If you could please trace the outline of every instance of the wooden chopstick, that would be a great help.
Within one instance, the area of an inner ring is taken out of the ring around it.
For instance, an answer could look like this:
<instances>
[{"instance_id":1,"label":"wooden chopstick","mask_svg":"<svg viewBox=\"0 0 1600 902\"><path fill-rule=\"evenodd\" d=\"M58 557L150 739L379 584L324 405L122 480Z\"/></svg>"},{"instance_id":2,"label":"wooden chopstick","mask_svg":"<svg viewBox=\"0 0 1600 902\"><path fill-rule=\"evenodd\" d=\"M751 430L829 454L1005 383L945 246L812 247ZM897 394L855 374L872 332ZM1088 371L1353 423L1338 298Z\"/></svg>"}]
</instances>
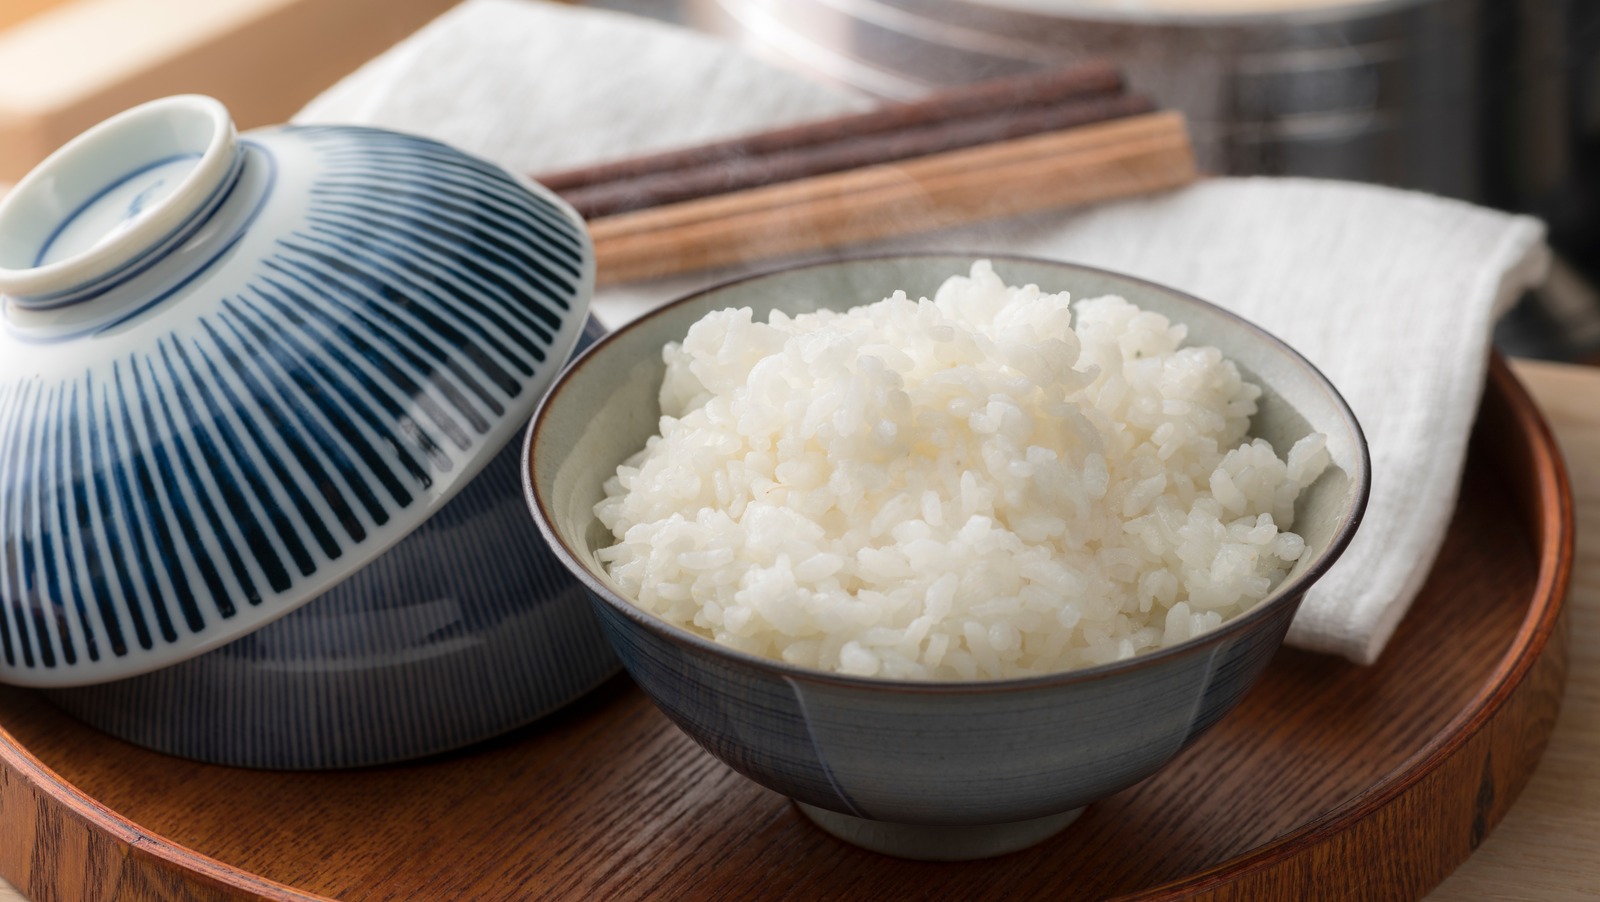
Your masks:
<instances>
[{"instance_id":1,"label":"wooden chopstick","mask_svg":"<svg viewBox=\"0 0 1600 902\"><path fill-rule=\"evenodd\" d=\"M948 88L918 101L882 106L863 113L828 118L693 147L535 176L535 180L562 195L584 188L811 147L999 112L1056 104L1081 97L1121 92L1123 82L1119 69L1106 61L1090 61L1056 69Z\"/></svg>"},{"instance_id":2,"label":"wooden chopstick","mask_svg":"<svg viewBox=\"0 0 1600 902\"><path fill-rule=\"evenodd\" d=\"M861 137L814 144L568 189L562 196L587 218L595 218L810 177L955 150L1151 112L1156 107L1145 97L1120 93L1088 95L1039 106L966 116Z\"/></svg>"},{"instance_id":3,"label":"wooden chopstick","mask_svg":"<svg viewBox=\"0 0 1600 902\"><path fill-rule=\"evenodd\" d=\"M1173 188L1196 179L1197 173L1184 121L1178 113L1160 112L772 185L601 218L590 223L601 283L623 282L788 255L1046 209L1064 207Z\"/></svg>"}]
</instances>

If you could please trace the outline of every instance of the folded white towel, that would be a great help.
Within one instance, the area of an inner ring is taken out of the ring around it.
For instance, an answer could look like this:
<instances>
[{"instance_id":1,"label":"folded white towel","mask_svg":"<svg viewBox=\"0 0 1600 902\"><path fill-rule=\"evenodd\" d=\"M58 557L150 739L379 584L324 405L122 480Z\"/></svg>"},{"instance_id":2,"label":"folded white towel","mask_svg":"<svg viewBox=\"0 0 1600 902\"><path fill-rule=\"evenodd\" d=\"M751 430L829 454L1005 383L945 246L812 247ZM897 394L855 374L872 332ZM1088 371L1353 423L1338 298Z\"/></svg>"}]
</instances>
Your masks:
<instances>
[{"instance_id":1,"label":"folded white towel","mask_svg":"<svg viewBox=\"0 0 1600 902\"><path fill-rule=\"evenodd\" d=\"M1308 597L1288 637L1292 644L1368 663L1376 659L1422 583L1443 539L1457 493L1472 421L1482 391L1492 324L1519 293L1541 280L1548 260L1540 222L1440 198L1355 183L1259 178L1214 180L1165 195L894 240L871 249L940 249L1020 253L1093 264L1172 285L1235 311L1282 337L1324 371L1352 405L1369 438L1374 468L1370 506L1351 548ZM470 0L311 103L299 120L363 122L432 135L525 172L550 171L864 108L868 101L767 66L724 45L673 27L621 15L513 0ZM611 289L596 298L596 314L613 327L671 297L730 275L726 271Z\"/></svg>"}]
</instances>

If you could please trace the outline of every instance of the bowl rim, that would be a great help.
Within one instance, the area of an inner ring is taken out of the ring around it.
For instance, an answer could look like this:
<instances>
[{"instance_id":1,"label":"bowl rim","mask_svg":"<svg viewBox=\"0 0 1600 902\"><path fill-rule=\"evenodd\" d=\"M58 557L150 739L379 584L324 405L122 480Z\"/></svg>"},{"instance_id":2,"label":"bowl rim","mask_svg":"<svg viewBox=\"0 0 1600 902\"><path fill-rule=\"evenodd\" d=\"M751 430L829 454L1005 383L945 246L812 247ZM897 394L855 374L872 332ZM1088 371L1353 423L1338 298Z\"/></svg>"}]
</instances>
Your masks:
<instances>
[{"instance_id":1,"label":"bowl rim","mask_svg":"<svg viewBox=\"0 0 1600 902\"><path fill-rule=\"evenodd\" d=\"M206 129L205 146L196 153L185 150L157 159L131 159L134 170L94 172L95 191L53 221L33 260L10 265L0 261L0 289L19 309L34 309L40 295L47 299L95 284L150 253L211 203L234 176L241 142L227 106L212 97L192 93L162 97L128 108L87 128L55 150L23 176L0 202L0 227L37 211L36 193L73 193L72 169L76 166L90 168L84 160L138 128L160 125L175 146L183 143L178 127L194 123ZM84 248L47 263L44 256L68 225L118 184L152 168L191 155L195 161L180 177L173 191Z\"/></svg>"},{"instance_id":2,"label":"bowl rim","mask_svg":"<svg viewBox=\"0 0 1600 902\"><path fill-rule=\"evenodd\" d=\"M1364 517L1371 488L1371 458L1365 434L1349 405L1327 377L1300 353L1264 328L1218 305L1160 283L1108 269L1042 257L999 253L919 251L841 256L796 264L731 278L671 299L602 337L566 366L542 399L524 434L521 465L524 500L541 534L561 562L597 598L628 619L671 644L794 680L858 689L929 695L948 695L1039 690L1118 677L1220 645L1288 606L1297 608L1309 588L1342 556ZM989 680L916 680L855 676L809 668L735 649L668 622L621 596L587 565L554 527L547 504L533 477L533 455L549 410L579 370L603 361L611 342L684 305L741 285L810 270L849 264L932 259L959 259L1043 265L1131 282L1211 310L1277 351L1325 392L1355 441L1357 466L1351 475L1354 491L1346 519L1320 556L1298 575L1284 580L1260 603L1201 635L1115 662L1045 674Z\"/></svg>"}]
</instances>

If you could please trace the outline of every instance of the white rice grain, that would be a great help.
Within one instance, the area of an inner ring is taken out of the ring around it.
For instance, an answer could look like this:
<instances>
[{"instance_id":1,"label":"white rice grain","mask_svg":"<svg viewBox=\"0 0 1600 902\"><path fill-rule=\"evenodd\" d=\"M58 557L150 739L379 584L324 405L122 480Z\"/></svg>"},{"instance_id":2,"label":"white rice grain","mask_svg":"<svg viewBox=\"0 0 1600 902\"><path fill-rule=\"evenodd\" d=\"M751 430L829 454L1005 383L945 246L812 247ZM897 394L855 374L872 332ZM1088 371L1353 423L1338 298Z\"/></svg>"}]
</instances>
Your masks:
<instances>
[{"instance_id":1,"label":"white rice grain","mask_svg":"<svg viewBox=\"0 0 1600 902\"><path fill-rule=\"evenodd\" d=\"M983 261L920 301L899 293L868 307L755 320L748 308L711 312L663 352L660 433L617 471L595 513L617 542L598 554L619 587L643 609L736 648L811 668L896 679L962 680L1016 677L1117 661L1201 634L1260 602L1304 553L1305 542L1291 531L1295 499L1330 463L1323 436L1307 436L1281 458L1267 442L1246 437L1260 391L1213 347L1183 347L1186 328L1113 296L1079 301L1030 286L1009 287Z\"/></svg>"}]
</instances>

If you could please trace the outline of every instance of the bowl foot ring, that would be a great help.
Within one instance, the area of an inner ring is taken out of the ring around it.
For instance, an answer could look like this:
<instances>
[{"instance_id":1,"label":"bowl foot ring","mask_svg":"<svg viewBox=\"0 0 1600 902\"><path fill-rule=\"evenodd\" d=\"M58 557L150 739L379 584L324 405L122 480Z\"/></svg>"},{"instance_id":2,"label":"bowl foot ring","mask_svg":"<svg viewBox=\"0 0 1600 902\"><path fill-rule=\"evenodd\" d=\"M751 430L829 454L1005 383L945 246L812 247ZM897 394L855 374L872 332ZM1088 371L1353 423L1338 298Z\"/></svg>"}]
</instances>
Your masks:
<instances>
[{"instance_id":1,"label":"bowl foot ring","mask_svg":"<svg viewBox=\"0 0 1600 902\"><path fill-rule=\"evenodd\" d=\"M890 856L921 861L966 861L1004 855L1030 847L1058 833L1076 820L1084 809L1080 808L1035 819L992 825L925 825L892 823L856 817L795 801L795 806L809 819L826 832L848 843Z\"/></svg>"}]
</instances>

